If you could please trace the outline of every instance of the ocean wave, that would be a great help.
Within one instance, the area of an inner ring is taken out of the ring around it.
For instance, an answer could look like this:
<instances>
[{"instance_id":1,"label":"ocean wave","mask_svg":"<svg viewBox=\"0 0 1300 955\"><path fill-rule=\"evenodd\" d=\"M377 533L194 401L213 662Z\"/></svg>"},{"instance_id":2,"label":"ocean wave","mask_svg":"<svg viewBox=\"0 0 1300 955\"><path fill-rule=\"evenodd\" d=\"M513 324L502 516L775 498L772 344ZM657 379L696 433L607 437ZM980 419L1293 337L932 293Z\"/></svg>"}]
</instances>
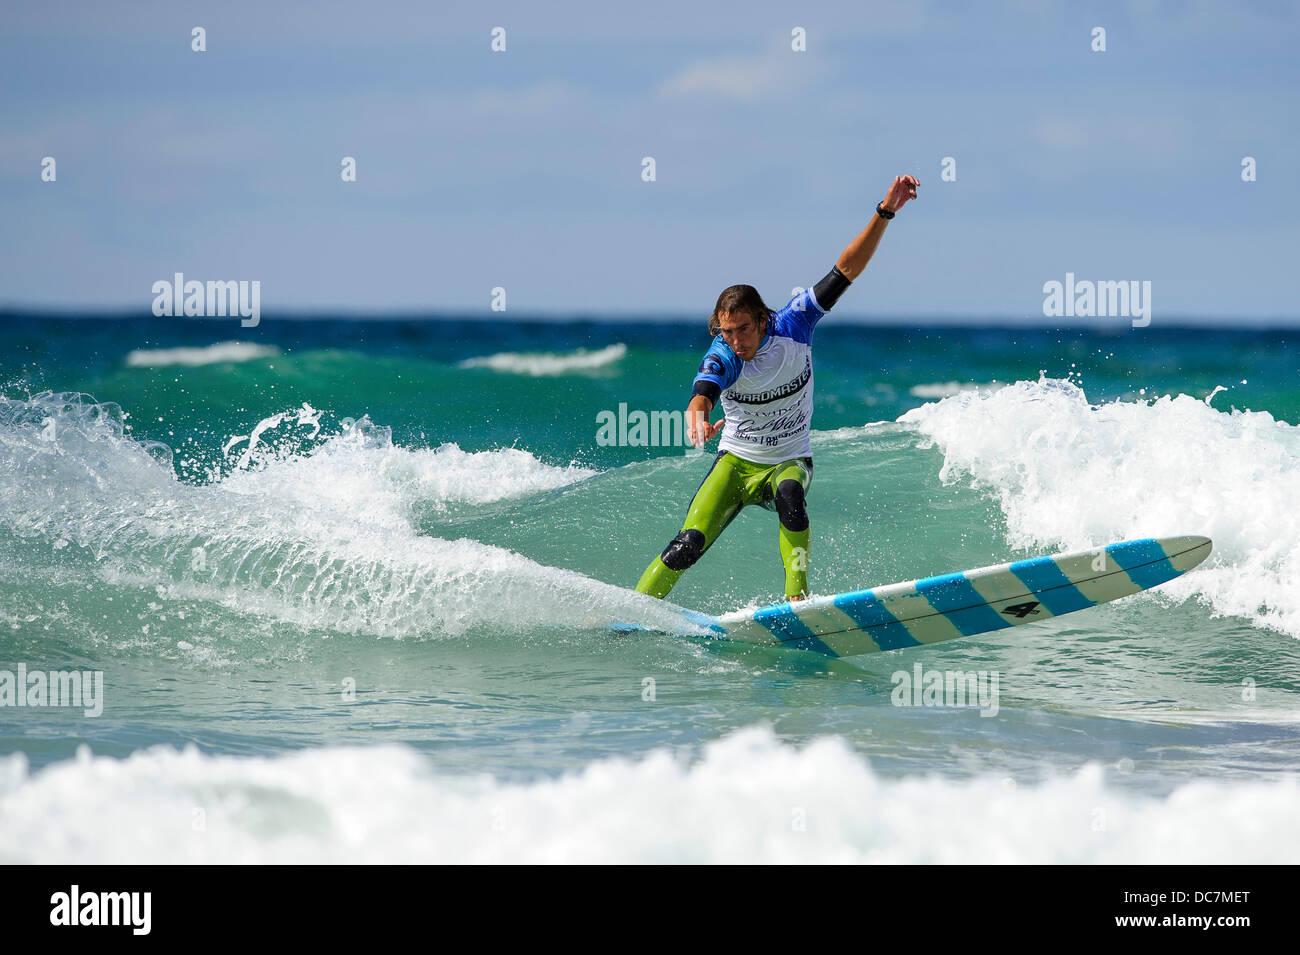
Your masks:
<instances>
[{"instance_id":1,"label":"ocean wave","mask_svg":"<svg viewBox=\"0 0 1300 955\"><path fill-rule=\"evenodd\" d=\"M451 504L484 504L520 498L565 487L594 476L599 471L572 463L562 466L547 464L524 449L506 448L469 452L448 441L435 448L405 448L393 443L390 428L373 424L368 417L345 421L341 433L320 436L322 413L306 403L298 409L273 415L259 421L248 434L229 437L221 450L234 463L227 469L209 472L233 493L270 493L300 502L365 514L367 520L389 526L406 523L412 505L418 503L442 509Z\"/></svg>"},{"instance_id":2,"label":"ocean wave","mask_svg":"<svg viewBox=\"0 0 1300 955\"><path fill-rule=\"evenodd\" d=\"M499 372L541 377L605 370L623 359L628 351L625 344L617 343L592 351L581 348L569 353L544 353L508 352L465 359L457 364L462 368L487 368Z\"/></svg>"},{"instance_id":3,"label":"ocean wave","mask_svg":"<svg viewBox=\"0 0 1300 955\"><path fill-rule=\"evenodd\" d=\"M1198 595L1220 614L1241 616L1258 625L1300 637L1300 485L1300 429L1263 412L1217 410L1206 400L1184 395L1092 405L1080 387L1068 381L1043 378L1036 382L1022 381L992 393L964 393L911 410L899 418L945 455L940 476L946 483L964 477L995 495L1005 516L1011 545L1023 548L1084 548L1121 539L1196 533L1214 539L1214 553L1202 568L1162 586L1161 591L1176 600Z\"/></svg>"},{"instance_id":4,"label":"ocean wave","mask_svg":"<svg viewBox=\"0 0 1300 955\"><path fill-rule=\"evenodd\" d=\"M161 349L139 349L131 351L126 357L125 363L130 367L200 366L219 363L247 361L278 356L280 352L276 347L247 342L227 341L201 347L181 347Z\"/></svg>"},{"instance_id":5,"label":"ocean wave","mask_svg":"<svg viewBox=\"0 0 1300 955\"><path fill-rule=\"evenodd\" d=\"M679 621L671 608L651 598L563 569L542 565L508 549L466 539L445 539L420 532L413 518L416 505L496 501L566 486L596 472L544 464L518 448L469 453L452 444L433 450L395 447L388 429L359 422L340 434L314 436L308 451L296 450L296 439L245 448L232 470L198 486L175 477L168 447L147 445L128 435L120 408L79 395L43 394L26 401L0 400L0 526L13 538L34 544L31 560L57 549L61 565L122 586L154 589L161 600L197 600L317 629L395 637L459 634L482 626L512 632L547 626L562 629L624 621L669 628ZM276 428L319 430L319 411L307 407L262 421L251 433L261 439Z\"/></svg>"},{"instance_id":6,"label":"ocean wave","mask_svg":"<svg viewBox=\"0 0 1300 955\"><path fill-rule=\"evenodd\" d=\"M917 385L910 388L908 393L915 397L926 399L940 399L967 392L979 391L983 389L994 389L1003 387L996 382L983 384L967 382L947 381L949 382L928 383Z\"/></svg>"},{"instance_id":7,"label":"ocean wave","mask_svg":"<svg viewBox=\"0 0 1300 955\"><path fill-rule=\"evenodd\" d=\"M1300 835L1294 807L1300 794L1294 777L1275 781L1186 781L1162 798L1116 788L1101 765L1092 762L1074 773L1025 784L994 774L958 780L934 775L884 779L840 738L822 737L799 749L782 743L767 726L754 726L705 746L695 759L662 748L635 759L615 757L592 761L579 771L526 783L439 773L435 760L402 746L316 748L273 757L216 756L159 746L120 759L91 756L89 750L32 774L21 752L0 760L0 859L6 863L81 864L120 863L927 863L1278 864L1294 859Z\"/></svg>"}]
</instances>

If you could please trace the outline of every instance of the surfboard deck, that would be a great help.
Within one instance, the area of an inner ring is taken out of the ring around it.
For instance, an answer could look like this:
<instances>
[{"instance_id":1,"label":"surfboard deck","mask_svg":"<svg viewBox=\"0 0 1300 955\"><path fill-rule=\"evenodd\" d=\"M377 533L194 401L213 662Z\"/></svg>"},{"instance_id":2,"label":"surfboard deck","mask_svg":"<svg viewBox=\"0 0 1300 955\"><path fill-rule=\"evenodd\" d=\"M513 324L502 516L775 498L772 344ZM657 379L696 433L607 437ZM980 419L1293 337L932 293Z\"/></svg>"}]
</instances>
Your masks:
<instances>
[{"instance_id":1,"label":"surfboard deck","mask_svg":"<svg viewBox=\"0 0 1300 955\"><path fill-rule=\"evenodd\" d=\"M1046 620L1144 591L1190 571L1210 554L1213 542L1199 535L1124 541L1084 551L1038 557L895 584L714 616L676 607L683 619L717 638L746 643L809 650L838 658L926 645Z\"/></svg>"}]
</instances>

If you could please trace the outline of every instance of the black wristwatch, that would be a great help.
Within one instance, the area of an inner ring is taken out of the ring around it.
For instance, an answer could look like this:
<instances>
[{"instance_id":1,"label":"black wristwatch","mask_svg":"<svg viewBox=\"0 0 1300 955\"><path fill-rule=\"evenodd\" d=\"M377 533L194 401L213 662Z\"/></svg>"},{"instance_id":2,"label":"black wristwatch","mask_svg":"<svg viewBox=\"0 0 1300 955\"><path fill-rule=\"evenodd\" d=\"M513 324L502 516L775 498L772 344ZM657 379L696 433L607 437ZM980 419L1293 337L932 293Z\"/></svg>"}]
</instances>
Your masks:
<instances>
[{"instance_id":1,"label":"black wristwatch","mask_svg":"<svg viewBox=\"0 0 1300 955\"><path fill-rule=\"evenodd\" d=\"M875 210L880 217L886 220L890 220L894 218L896 214L895 212L888 211L882 208L883 201L877 203Z\"/></svg>"}]
</instances>

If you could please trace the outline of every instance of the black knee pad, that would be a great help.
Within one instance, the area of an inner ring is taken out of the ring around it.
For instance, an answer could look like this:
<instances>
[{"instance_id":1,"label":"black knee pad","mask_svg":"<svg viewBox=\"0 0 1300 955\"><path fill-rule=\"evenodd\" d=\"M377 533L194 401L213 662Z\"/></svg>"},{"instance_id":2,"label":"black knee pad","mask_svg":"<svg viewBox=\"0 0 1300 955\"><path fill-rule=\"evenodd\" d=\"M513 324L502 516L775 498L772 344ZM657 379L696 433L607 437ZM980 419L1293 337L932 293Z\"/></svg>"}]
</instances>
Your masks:
<instances>
[{"instance_id":1,"label":"black knee pad","mask_svg":"<svg viewBox=\"0 0 1300 955\"><path fill-rule=\"evenodd\" d=\"M792 479L780 481L775 494L775 506L781 523L786 529L796 532L805 530L810 526L806 510L805 493L801 483Z\"/></svg>"},{"instance_id":2,"label":"black knee pad","mask_svg":"<svg viewBox=\"0 0 1300 955\"><path fill-rule=\"evenodd\" d=\"M661 561L672 570L684 570L692 566L702 554L705 546L705 535L697 529L689 529L681 532L673 539L661 554Z\"/></svg>"}]
</instances>

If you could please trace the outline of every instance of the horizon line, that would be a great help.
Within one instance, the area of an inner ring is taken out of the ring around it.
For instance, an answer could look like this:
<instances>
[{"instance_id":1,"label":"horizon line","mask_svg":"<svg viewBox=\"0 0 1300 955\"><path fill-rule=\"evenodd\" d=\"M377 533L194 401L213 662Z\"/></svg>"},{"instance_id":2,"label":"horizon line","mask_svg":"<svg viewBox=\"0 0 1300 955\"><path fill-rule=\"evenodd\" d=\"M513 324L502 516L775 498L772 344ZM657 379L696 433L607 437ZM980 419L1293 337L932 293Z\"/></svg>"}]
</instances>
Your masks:
<instances>
[{"instance_id":1,"label":"horizon line","mask_svg":"<svg viewBox=\"0 0 1300 955\"><path fill-rule=\"evenodd\" d=\"M1150 328L1212 328L1229 330L1246 327L1256 330L1300 328L1300 316L1240 317L1181 314L1162 319L1152 318L1146 326L1133 326L1127 317L1078 318L997 315L919 314L882 316L835 314L833 326L900 328L921 325L939 327L1031 328L1038 329L1070 328L1141 331ZM537 311L505 316L509 313L412 310L375 311L311 309L292 309L260 315L259 324L263 321L450 322L495 324L507 321L536 324L703 324L708 317L677 312L658 314L636 313L593 314L588 312L556 313ZM20 317L77 320L156 320L160 322L184 322L190 324L239 322L240 315L217 317L156 316L148 309L106 309L90 310L74 306L0 305L0 319Z\"/></svg>"}]
</instances>

